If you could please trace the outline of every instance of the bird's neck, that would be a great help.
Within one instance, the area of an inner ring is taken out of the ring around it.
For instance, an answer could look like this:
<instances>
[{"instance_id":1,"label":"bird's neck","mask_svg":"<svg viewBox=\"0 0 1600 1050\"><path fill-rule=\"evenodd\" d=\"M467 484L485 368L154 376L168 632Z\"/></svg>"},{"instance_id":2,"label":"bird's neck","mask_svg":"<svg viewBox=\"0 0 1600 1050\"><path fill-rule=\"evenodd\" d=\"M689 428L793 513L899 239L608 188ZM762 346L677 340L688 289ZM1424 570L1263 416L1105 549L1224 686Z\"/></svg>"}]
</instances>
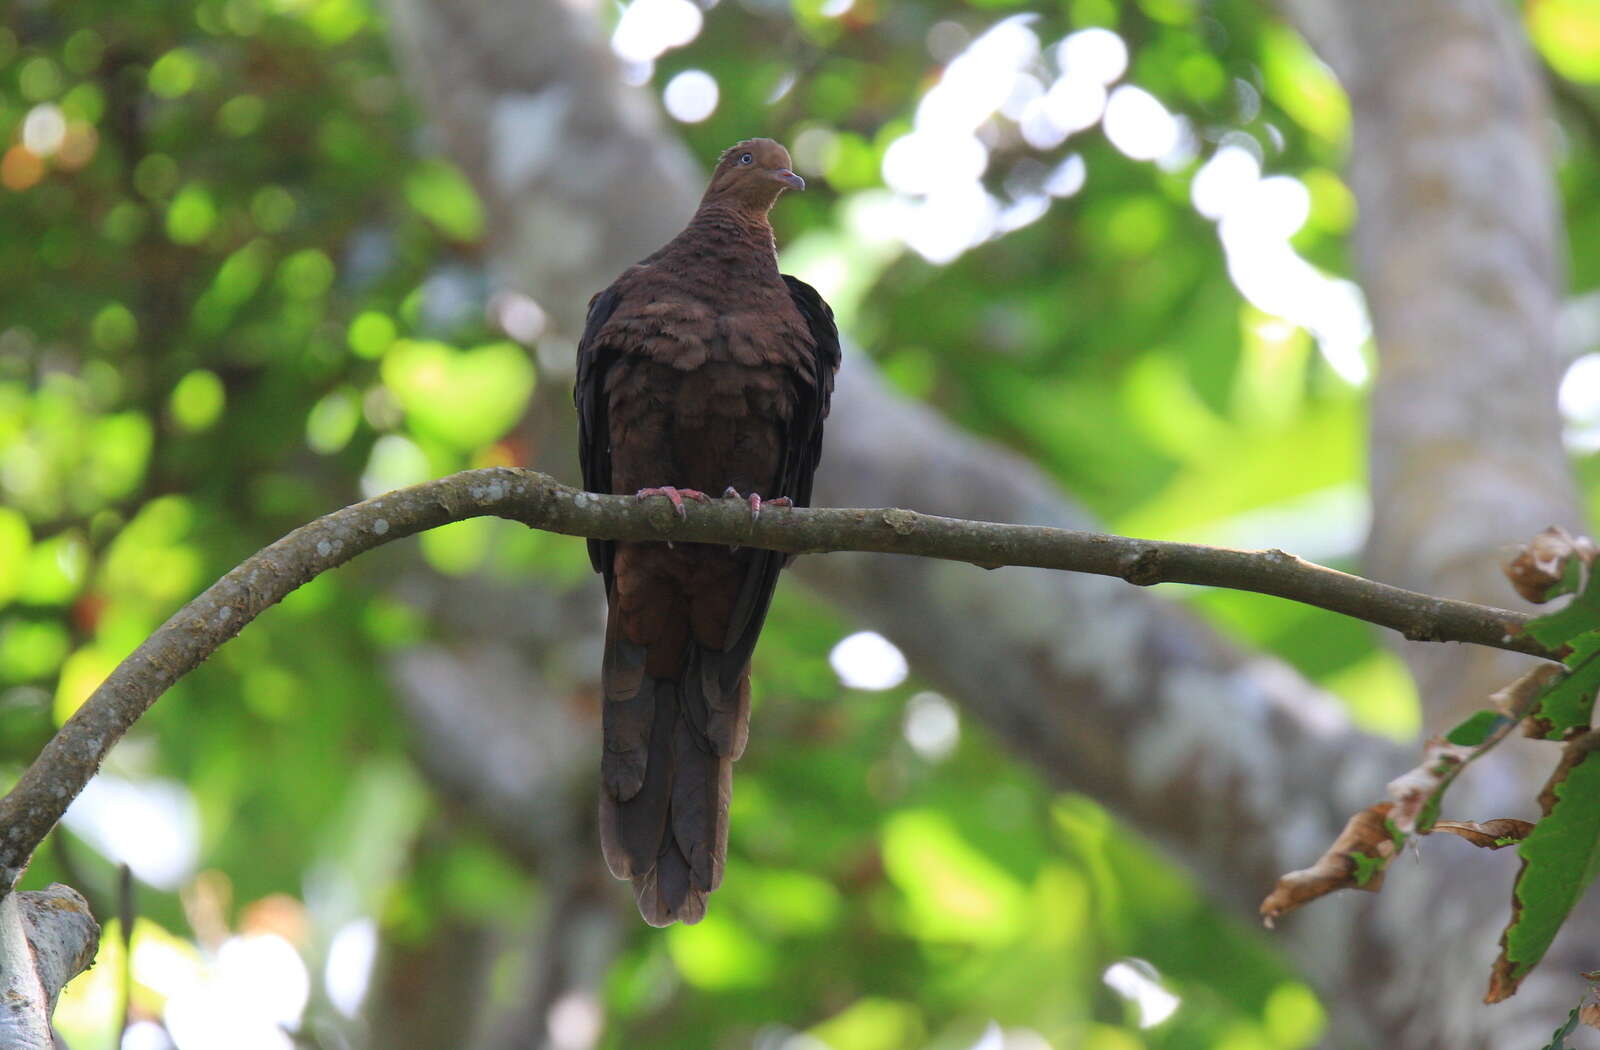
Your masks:
<instances>
[{"instance_id":1,"label":"bird's neck","mask_svg":"<svg viewBox=\"0 0 1600 1050\"><path fill-rule=\"evenodd\" d=\"M715 253L767 260L776 268L776 249L775 238L765 209L755 210L731 202L709 201L703 202L680 237L693 243L700 252L710 250Z\"/></svg>"}]
</instances>

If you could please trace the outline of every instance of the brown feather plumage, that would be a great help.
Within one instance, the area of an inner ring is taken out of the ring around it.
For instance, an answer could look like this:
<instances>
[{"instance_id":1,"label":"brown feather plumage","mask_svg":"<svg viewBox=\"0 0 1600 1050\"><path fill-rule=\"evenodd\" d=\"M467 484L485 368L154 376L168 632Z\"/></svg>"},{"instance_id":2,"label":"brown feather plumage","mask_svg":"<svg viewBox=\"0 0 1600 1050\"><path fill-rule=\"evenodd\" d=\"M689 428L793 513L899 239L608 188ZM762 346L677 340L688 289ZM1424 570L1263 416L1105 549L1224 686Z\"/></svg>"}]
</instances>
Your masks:
<instances>
[{"instance_id":1,"label":"brown feather plumage","mask_svg":"<svg viewBox=\"0 0 1600 1050\"><path fill-rule=\"evenodd\" d=\"M576 393L585 488L623 494L664 485L719 495L727 488L807 505L840 350L831 312L812 288L779 273L768 211L784 189L801 187L784 148L768 139L741 141L722 155L698 210L683 232L594 297L579 348ZM653 925L700 920L708 894L720 884L725 863L732 766L748 739L750 657L785 555L707 545L590 541L591 559L605 580L609 607L602 672L604 703L600 816L603 853L614 876L632 880L641 915Z\"/></svg>"}]
</instances>

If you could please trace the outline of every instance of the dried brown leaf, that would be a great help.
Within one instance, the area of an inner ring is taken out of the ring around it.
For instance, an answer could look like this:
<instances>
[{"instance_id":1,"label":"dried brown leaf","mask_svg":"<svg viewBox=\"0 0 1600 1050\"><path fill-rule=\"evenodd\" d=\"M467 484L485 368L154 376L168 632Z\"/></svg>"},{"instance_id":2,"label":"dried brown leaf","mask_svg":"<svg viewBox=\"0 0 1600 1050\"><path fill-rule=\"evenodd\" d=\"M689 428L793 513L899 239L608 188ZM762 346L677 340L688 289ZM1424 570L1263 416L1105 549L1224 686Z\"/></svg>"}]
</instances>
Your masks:
<instances>
[{"instance_id":1,"label":"dried brown leaf","mask_svg":"<svg viewBox=\"0 0 1600 1050\"><path fill-rule=\"evenodd\" d=\"M1352 816L1332 846L1309 868L1288 873L1280 877L1272 892L1263 900L1260 909L1264 924L1271 928L1277 918L1335 890L1351 887L1373 892L1381 888L1387 862L1399 848L1388 823L1393 804L1382 801Z\"/></svg>"},{"instance_id":2,"label":"dried brown leaf","mask_svg":"<svg viewBox=\"0 0 1600 1050\"><path fill-rule=\"evenodd\" d=\"M1539 695L1549 683L1567 672L1561 664L1545 662L1537 665L1516 679L1489 696L1490 702L1498 712L1512 719L1522 719L1527 715Z\"/></svg>"},{"instance_id":3,"label":"dried brown leaf","mask_svg":"<svg viewBox=\"0 0 1600 1050\"><path fill-rule=\"evenodd\" d=\"M1428 803L1439 795L1460 768L1475 752L1477 748L1453 745L1440 736L1427 741L1421 763L1387 784L1387 795L1394 805L1390 818L1401 833L1412 834L1418 831L1418 819L1428 808Z\"/></svg>"},{"instance_id":4,"label":"dried brown leaf","mask_svg":"<svg viewBox=\"0 0 1600 1050\"><path fill-rule=\"evenodd\" d=\"M1579 1008L1579 1018L1580 1022L1591 1027L1600 1028L1600 1003L1588 1003Z\"/></svg>"},{"instance_id":5,"label":"dried brown leaf","mask_svg":"<svg viewBox=\"0 0 1600 1050\"><path fill-rule=\"evenodd\" d=\"M1503 569L1518 594L1530 602L1543 604L1548 598L1550 589L1562 581L1571 557L1580 557L1585 567L1593 565L1598 549L1589 537L1575 537L1559 526L1551 526L1538 534L1527 544L1519 548Z\"/></svg>"},{"instance_id":6,"label":"dried brown leaf","mask_svg":"<svg viewBox=\"0 0 1600 1050\"><path fill-rule=\"evenodd\" d=\"M1456 835L1481 848L1496 850L1521 841L1535 827L1532 822L1515 818L1498 818L1483 823L1443 820L1435 822L1432 830Z\"/></svg>"}]
</instances>

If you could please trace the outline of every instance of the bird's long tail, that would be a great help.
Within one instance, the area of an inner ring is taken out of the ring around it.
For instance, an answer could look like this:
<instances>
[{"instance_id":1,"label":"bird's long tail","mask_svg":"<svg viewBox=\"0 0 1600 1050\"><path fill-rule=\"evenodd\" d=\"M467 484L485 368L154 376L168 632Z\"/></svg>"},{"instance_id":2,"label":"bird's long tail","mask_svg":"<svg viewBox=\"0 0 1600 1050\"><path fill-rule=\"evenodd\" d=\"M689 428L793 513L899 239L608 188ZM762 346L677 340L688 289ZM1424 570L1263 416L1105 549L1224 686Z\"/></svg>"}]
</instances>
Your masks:
<instances>
[{"instance_id":1,"label":"bird's long tail","mask_svg":"<svg viewBox=\"0 0 1600 1050\"><path fill-rule=\"evenodd\" d=\"M603 704L603 741L600 831L605 860L614 877L631 879L641 916L653 926L697 922L705 915L707 895L721 883L726 855L732 764L742 751L747 734L749 703L748 664L735 676L722 673L720 654L691 645L676 679L647 675L647 649L622 635L614 602L607 626L602 676Z\"/></svg>"}]
</instances>

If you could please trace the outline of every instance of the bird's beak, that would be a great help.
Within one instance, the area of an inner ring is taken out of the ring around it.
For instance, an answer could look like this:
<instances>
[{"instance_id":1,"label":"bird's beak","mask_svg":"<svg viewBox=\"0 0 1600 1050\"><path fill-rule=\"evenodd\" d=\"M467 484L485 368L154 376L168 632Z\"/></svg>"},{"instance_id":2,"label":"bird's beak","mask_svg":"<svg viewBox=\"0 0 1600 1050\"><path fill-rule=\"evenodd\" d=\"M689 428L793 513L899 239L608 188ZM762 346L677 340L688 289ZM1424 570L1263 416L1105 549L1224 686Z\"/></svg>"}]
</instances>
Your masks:
<instances>
[{"instance_id":1,"label":"bird's beak","mask_svg":"<svg viewBox=\"0 0 1600 1050\"><path fill-rule=\"evenodd\" d=\"M804 179L788 168L776 170L772 172L774 178L789 188L799 191L805 189Z\"/></svg>"}]
</instances>

